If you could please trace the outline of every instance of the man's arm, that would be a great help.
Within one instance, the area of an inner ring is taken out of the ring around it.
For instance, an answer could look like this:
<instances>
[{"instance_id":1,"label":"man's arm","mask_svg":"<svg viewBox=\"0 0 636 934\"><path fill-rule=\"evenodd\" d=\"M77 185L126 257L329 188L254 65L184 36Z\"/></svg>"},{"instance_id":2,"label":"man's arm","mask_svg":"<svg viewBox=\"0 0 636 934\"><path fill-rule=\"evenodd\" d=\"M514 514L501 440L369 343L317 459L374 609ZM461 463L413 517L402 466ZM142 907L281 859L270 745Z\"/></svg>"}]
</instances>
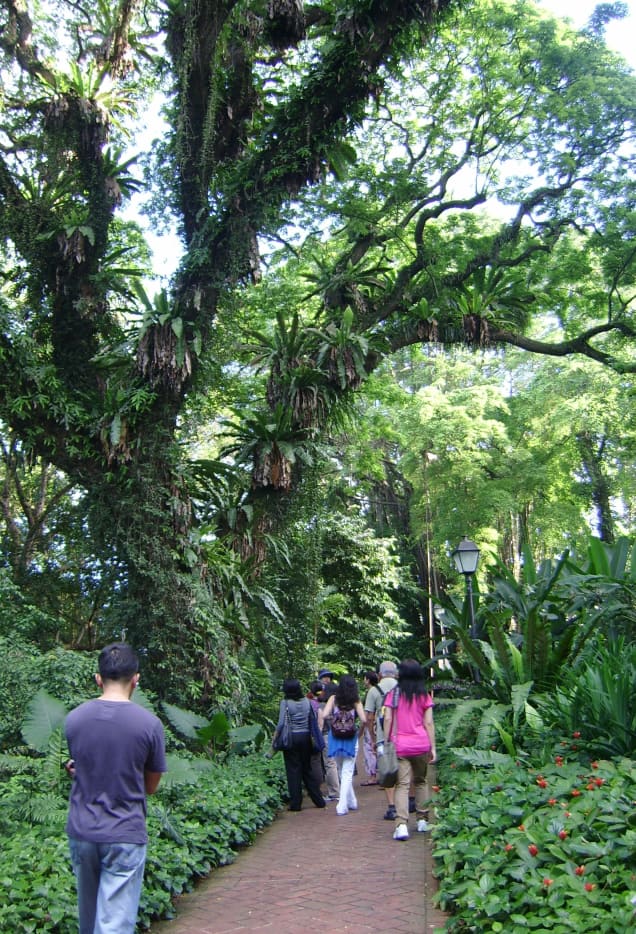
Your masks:
<instances>
[{"instance_id":1,"label":"man's arm","mask_svg":"<svg viewBox=\"0 0 636 934\"><path fill-rule=\"evenodd\" d=\"M376 717L374 711L365 711L366 715L366 728L370 735L373 741L375 742L375 723Z\"/></svg>"},{"instance_id":2,"label":"man's arm","mask_svg":"<svg viewBox=\"0 0 636 934\"><path fill-rule=\"evenodd\" d=\"M144 771L144 778L145 790L147 795L152 795L157 791L160 781L162 773L160 772L156 772Z\"/></svg>"}]
</instances>

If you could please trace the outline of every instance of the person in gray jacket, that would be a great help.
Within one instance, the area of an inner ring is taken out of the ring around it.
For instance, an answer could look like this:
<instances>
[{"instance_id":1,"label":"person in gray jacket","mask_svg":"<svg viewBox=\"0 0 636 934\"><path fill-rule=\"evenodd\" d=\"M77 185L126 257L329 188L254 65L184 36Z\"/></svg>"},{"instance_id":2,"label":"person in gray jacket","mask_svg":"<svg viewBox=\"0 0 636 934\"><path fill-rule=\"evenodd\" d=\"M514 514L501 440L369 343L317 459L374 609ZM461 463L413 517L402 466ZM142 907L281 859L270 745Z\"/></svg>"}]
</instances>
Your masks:
<instances>
[{"instance_id":1,"label":"person in gray jacket","mask_svg":"<svg viewBox=\"0 0 636 934\"><path fill-rule=\"evenodd\" d=\"M312 745L309 720L311 705L309 700L303 694L300 683L297 679L286 679L283 683L283 699L280 704L279 716L274 739L278 734L283 726L287 710L290 716L292 732L292 748L283 750L290 803L289 810L300 811L302 806L302 785L304 784L314 805L319 808L325 808L325 802L320 790L320 786L312 769Z\"/></svg>"}]
</instances>

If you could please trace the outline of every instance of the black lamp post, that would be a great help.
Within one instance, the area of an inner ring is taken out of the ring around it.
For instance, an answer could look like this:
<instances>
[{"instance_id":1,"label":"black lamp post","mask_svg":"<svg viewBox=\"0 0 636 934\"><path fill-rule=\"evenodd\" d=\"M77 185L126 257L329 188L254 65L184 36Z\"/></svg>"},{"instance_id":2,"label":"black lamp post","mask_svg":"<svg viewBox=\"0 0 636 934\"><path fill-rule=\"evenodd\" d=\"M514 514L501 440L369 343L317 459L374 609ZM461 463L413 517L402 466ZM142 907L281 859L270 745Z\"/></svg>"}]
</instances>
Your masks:
<instances>
[{"instance_id":1,"label":"black lamp post","mask_svg":"<svg viewBox=\"0 0 636 934\"><path fill-rule=\"evenodd\" d=\"M472 582L472 578L476 571L480 554L480 550L474 542L464 537L452 553L451 556L458 572L464 575L466 586L466 591L469 607L471 627L471 638L476 639L476 628L473 599Z\"/></svg>"}]
</instances>

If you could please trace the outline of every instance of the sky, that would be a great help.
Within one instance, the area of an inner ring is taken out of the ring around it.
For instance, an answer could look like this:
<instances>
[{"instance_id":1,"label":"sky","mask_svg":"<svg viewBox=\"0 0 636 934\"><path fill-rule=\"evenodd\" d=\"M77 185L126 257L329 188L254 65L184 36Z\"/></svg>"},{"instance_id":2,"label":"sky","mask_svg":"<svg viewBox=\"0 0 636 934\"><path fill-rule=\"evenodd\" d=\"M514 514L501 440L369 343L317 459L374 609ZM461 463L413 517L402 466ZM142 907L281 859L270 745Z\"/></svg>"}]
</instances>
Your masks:
<instances>
[{"instance_id":1,"label":"sky","mask_svg":"<svg viewBox=\"0 0 636 934\"><path fill-rule=\"evenodd\" d=\"M167 280L177 267L181 252L181 248L177 238L169 235L157 236L152 230L152 225L137 215L135 207L131 206L131 212L145 228L146 237L153 252L155 269L162 271L162 278L167 285ZM609 46L622 54L632 67L636 69L636 0L624 0L629 10L628 17L611 23L606 28L606 40ZM537 1L554 15L571 20L573 27L581 28L587 23L599 0L539 0Z\"/></svg>"},{"instance_id":2,"label":"sky","mask_svg":"<svg viewBox=\"0 0 636 934\"><path fill-rule=\"evenodd\" d=\"M631 65L636 68L636 0L624 0L629 10L628 18L608 24L606 31L606 40L609 46L622 54ZM540 4L556 16L570 19L575 27L580 28L586 24L600 0L537 0Z\"/></svg>"}]
</instances>

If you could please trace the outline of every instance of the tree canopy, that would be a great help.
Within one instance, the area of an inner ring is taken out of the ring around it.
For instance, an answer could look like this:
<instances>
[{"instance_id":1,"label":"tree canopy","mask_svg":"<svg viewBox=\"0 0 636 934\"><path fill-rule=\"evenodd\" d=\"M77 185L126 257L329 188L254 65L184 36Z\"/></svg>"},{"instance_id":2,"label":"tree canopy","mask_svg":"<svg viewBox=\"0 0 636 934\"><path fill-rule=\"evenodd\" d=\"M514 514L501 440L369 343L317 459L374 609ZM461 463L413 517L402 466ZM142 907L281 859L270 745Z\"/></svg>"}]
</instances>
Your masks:
<instances>
[{"instance_id":1,"label":"tree canopy","mask_svg":"<svg viewBox=\"0 0 636 934\"><path fill-rule=\"evenodd\" d=\"M599 17L580 35L527 3L390 0L257 0L155 4L103 2L94 10L58 1L32 6L20 0L1 0L0 49L3 89L0 143L1 320L0 417L25 454L51 464L86 494L87 533L104 564L120 568L108 600L115 623L148 649L161 691L187 693L223 677L233 637L219 608L219 581L230 551L257 571L267 541L306 468L322 456L320 446L355 392L386 357L412 345L513 346L555 358L579 353L623 375L634 372L634 76L604 45ZM143 187L151 193L155 218L175 217L185 254L170 287L150 295L148 251L137 225L121 218L122 202ZM143 181L124 151L157 88L165 95L166 130L148 158ZM209 396L206 419L225 417L231 442L213 464L184 457L183 446ZM237 387L247 365L254 366L249 394ZM232 400L218 388L231 383Z\"/></svg>"}]
</instances>

